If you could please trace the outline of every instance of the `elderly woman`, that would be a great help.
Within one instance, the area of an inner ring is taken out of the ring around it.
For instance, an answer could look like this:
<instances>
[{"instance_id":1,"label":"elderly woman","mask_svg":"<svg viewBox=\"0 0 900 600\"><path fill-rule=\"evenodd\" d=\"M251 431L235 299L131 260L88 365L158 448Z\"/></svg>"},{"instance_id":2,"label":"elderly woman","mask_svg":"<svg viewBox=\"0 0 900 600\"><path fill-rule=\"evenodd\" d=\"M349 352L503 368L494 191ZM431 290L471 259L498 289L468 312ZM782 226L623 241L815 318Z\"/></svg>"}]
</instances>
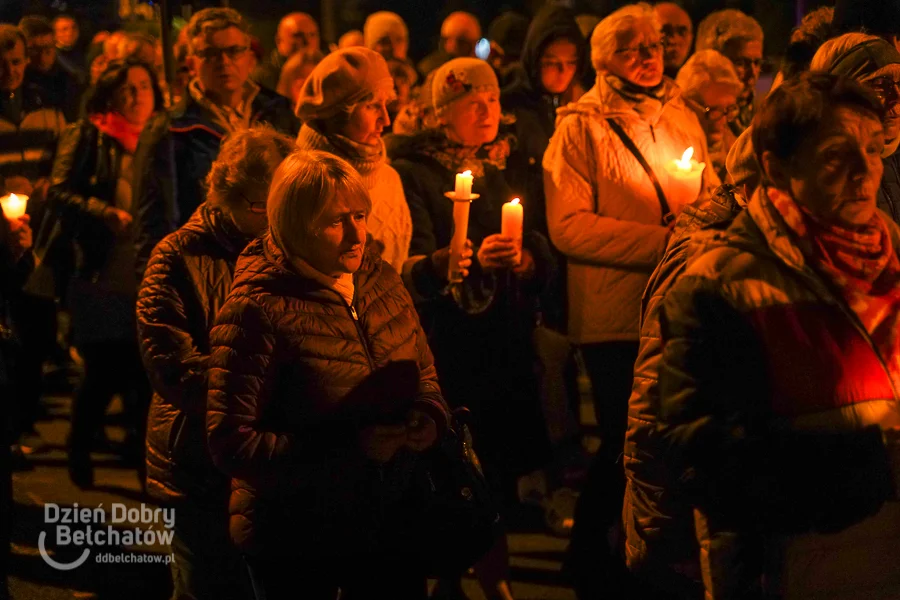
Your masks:
<instances>
[{"instance_id":1,"label":"elderly woman","mask_svg":"<svg viewBox=\"0 0 900 600\"><path fill-rule=\"evenodd\" d=\"M849 33L828 41L822 45L813 58L810 68L815 71L824 71L853 78L871 90L882 103L884 110L883 122L885 141L883 153L884 172L878 192L878 207L890 216L895 222L900 223L900 154L897 150L900 145L900 79L900 53L890 42L874 36L857 33Z\"/></svg>"},{"instance_id":2,"label":"elderly woman","mask_svg":"<svg viewBox=\"0 0 900 600\"><path fill-rule=\"evenodd\" d=\"M391 123L385 105L395 97L393 81L384 58L374 51L366 48L355 47L331 53L315 67L303 87L296 105L297 116L304 122L297 140L299 148L330 152L350 162L361 176L372 203L372 209L368 217L368 230L382 251L382 258L400 272L408 256L412 230L412 220L398 173L388 163L381 132Z\"/></svg>"},{"instance_id":3,"label":"elderly woman","mask_svg":"<svg viewBox=\"0 0 900 600\"><path fill-rule=\"evenodd\" d=\"M764 36L762 28L756 20L736 9L727 9L711 13L698 26L696 38L696 51L707 50L714 50L724 55L732 62L743 85L743 89L738 99L740 110L737 118L730 124L736 136L750 125L757 105L755 88L760 76L763 57L763 46Z\"/></svg>"},{"instance_id":4,"label":"elderly woman","mask_svg":"<svg viewBox=\"0 0 900 600\"><path fill-rule=\"evenodd\" d=\"M441 126L396 140L392 150L393 165L400 174L413 217L412 257L405 273L415 279L414 287L421 293L426 282L429 300L418 307L431 343L445 395L452 406L467 405L475 412L478 448L488 476L508 503L515 497L515 476L543 465L547 443L540 417L531 334L536 319L535 301L552 276L553 262L546 239L536 231L536 206L524 198L524 245L519 262L514 239L500 234L502 205L513 198L504 171L508 145L497 138L500 118L499 85L490 64L470 57L451 60L434 71L431 97ZM473 191L482 197L471 203L466 233L477 251L470 276L461 284L451 286L448 294L441 294L449 265L422 258L449 244L454 227L453 204L443 195L453 188L455 174L469 169L474 177ZM488 596L497 598L496 583L482 581ZM508 574L499 574L501 580L508 579Z\"/></svg>"},{"instance_id":5,"label":"elderly woman","mask_svg":"<svg viewBox=\"0 0 900 600\"><path fill-rule=\"evenodd\" d=\"M656 15L648 4L637 4L620 8L598 24L591 37L591 59L598 74L595 86L577 102L559 110L559 123L543 159L548 227L552 242L568 259L568 336L579 347L590 378L602 442L589 483L579 503L588 511L574 522L584 533L573 537L573 548L579 555L581 539L589 545L606 538L605 530L618 520L625 476L617 459L623 448L627 408L639 338L640 297L652 272L663 255L675 216L717 178L712 169L705 169L699 187L693 191L675 185L665 166L692 146L698 161L709 163L704 132L695 114L686 105L676 84L663 76L663 47ZM599 557L587 558L604 549L584 547L584 572L591 580Z\"/></svg>"},{"instance_id":6,"label":"elderly woman","mask_svg":"<svg viewBox=\"0 0 900 600\"><path fill-rule=\"evenodd\" d=\"M208 198L183 227L163 239L151 256L137 300L138 332L144 363L155 391L150 409L147 440L147 490L154 499L177 510L172 551L176 558L171 567L176 598L237 598L240 591L240 558L229 550L228 517L229 479L215 469L206 446L205 412L210 345L209 331L230 290L235 263L243 248L267 227L266 200L269 182L279 163L296 148L293 140L270 129L250 129L227 136L207 178Z\"/></svg>"},{"instance_id":7,"label":"elderly woman","mask_svg":"<svg viewBox=\"0 0 900 600\"><path fill-rule=\"evenodd\" d=\"M430 352L411 299L398 274L384 263L367 239L367 218L372 205L361 178L349 163L324 152L312 151L291 154L275 173L267 203L269 233L249 245L237 264L233 286L212 330L207 413L208 442L214 462L233 478L231 532L238 547L248 555L254 577L271 599L293 597L299 580L310 598L333 598L339 586L345 595L424 598L426 578L385 545L390 535L372 524L391 506L394 486L402 479L414 451L428 449L446 427L448 419ZM378 394L353 394L354 390L393 361L415 365L411 389L401 380Z\"/></svg>"},{"instance_id":8,"label":"elderly woman","mask_svg":"<svg viewBox=\"0 0 900 600\"><path fill-rule=\"evenodd\" d=\"M725 160L736 138L728 125L739 116L738 98L744 87L730 60L715 50L703 50L693 54L680 70L676 79L686 103L697 115L706 134L710 159L718 177L722 182L727 179Z\"/></svg>"},{"instance_id":9,"label":"elderly woman","mask_svg":"<svg viewBox=\"0 0 900 600\"><path fill-rule=\"evenodd\" d=\"M149 395L134 334L134 305L137 289L133 266L135 262L132 194L133 160L139 136L155 111L163 109L162 96L153 67L141 62L128 60L111 62L91 92L86 104L86 118L70 126L60 142L54 164L48 196L50 204L59 212L63 229L73 234L78 247L79 263L68 296L76 347L84 360L84 378L73 408L69 455L70 477L78 486L87 487L93 484L90 451L95 435L102 428L105 409L115 393L124 394L135 414L132 426L135 444L143 445L143 427Z\"/></svg>"},{"instance_id":10,"label":"elderly woman","mask_svg":"<svg viewBox=\"0 0 900 600\"><path fill-rule=\"evenodd\" d=\"M707 252L696 259L664 299L662 325L664 348L660 376L663 434L669 446L670 467L699 515L704 581L723 597L743 596L793 598L900 598L896 565L900 559L900 506L896 503L900 472L900 344L900 229L876 209L876 193L882 172L881 151L885 142L881 102L859 84L830 74L811 73L784 83L767 98L754 123L753 145L765 179L745 210Z\"/></svg>"}]
</instances>

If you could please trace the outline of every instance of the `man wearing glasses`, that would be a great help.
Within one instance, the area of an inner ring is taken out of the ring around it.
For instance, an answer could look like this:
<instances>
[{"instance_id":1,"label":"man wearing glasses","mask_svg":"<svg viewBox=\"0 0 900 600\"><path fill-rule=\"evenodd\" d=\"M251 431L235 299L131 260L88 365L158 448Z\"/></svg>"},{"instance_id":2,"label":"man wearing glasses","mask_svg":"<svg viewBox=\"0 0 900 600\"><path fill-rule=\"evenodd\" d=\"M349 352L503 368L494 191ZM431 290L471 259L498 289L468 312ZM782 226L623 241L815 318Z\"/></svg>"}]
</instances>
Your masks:
<instances>
[{"instance_id":1,"label":"man wearing glasses","mask_svg":"<svg viewBox=\"0 0 900 600\"><path fill-rule=\"evenodd\" d=\"M252 82L249 77L253 65L247 23L236 10L224 8L208 8L196 13L186 27L190 50L195 59L197 76L189 83L182 102L169 114L159 115L144 131L136 153L134 187L136 200L137 246L137 273L141 277L151 251L158 241L185 223L195 210L205 199L204 180L218 154L221 141L226 134L265 122L284 134L297 135L299 124L287 99Z\"/></svg>"},{"instance_id":2,"label":"man wearing glasses","mask_svg":"<svg viewBox=\"0 0 900 600\"><path fill-rule=\"evenodd\" d=\"M654 10L659 21L664 45L664 74L668 77L675 79L679 70L688 58L694 38L693 25L690 17L684 9L673 2L660 2L654 5Z\"/></svg>"}]
</instances>

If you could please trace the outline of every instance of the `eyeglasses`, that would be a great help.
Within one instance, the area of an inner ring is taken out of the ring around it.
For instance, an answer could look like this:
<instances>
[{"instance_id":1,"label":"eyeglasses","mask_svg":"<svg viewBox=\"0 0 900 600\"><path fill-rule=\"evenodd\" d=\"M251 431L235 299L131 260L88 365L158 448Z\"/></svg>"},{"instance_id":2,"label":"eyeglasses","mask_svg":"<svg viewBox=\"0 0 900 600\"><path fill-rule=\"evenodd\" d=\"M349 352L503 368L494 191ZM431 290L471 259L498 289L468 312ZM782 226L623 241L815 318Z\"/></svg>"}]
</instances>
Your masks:
<instances>
[{"instance_id":1,"label":"eyeglasses","mask_svg":"<svg viewBox=\"0 0 900 600\"><path fill-rule=\"evenodd\" d=\"M632 60L641 56L654 56L662 53L663 49L663 44L661 41L648 44L625 48L618 49L613 53L621 55L630 60Z\"/></svg>"},{"instance_id":2,"label":"eyeglasses","mask_svg":"<svg viewBox=\"0 0 900 600\"><path fill-rule=\"evenodd\" d=\"M889 77L880 77L869 81L865 84L871 89L882 104L886 105L889 101L894 102L900 101L900 81L896 81Z\"/></svg>"},{"instance_id":3,"label":"eyeglasses","mask_svg":"<svg viewBox=\"0 0 900 600\"><path fill-rule=\"evenodd\" d=\"M710 121L716 121L724 117L729 123L735 120L740 115L740 107L736 104L728 106L724 108L718 107L711 107L705 106L693 100L686 98L687 101L703 113L703 117Z\"/></svg>"},{"instance_id":4,"label":"eyeglasses","mask_svg":"<svg viewBox=\"0 0 900 600\"><path fill-rule=\"evenodd\" d=\"M742 58L738 58L732 59L732 62L736 68L747 69L760 69L763 63L763 59L759 58L755 59L746 58Z\"/></svg>"},{"instance_id":5,"label":"eyeglasses","mask_svg":"<svg viewBox=\"0 0 900 600\"><path fill-rule=\"evenodd\" d=\"M242 191L237 191L238 194L247 206L249 211L255 214L266 214L266 202L251 202Z\"/></svg>"},{"instance_id":6,"label":"eyeglasses","mask_svg":"<svg viewBox=\"0 0 900 600\"><path fill-rule=\"evenodd\" d=\"M225 56L232 60L236 59L245 53L250 48L247 46L232 46L223 48L213 47L211 46L206 48L196 50L194 55L203 60L213 60L217 59L221 60Z\"/></svg>"}]
</instances>

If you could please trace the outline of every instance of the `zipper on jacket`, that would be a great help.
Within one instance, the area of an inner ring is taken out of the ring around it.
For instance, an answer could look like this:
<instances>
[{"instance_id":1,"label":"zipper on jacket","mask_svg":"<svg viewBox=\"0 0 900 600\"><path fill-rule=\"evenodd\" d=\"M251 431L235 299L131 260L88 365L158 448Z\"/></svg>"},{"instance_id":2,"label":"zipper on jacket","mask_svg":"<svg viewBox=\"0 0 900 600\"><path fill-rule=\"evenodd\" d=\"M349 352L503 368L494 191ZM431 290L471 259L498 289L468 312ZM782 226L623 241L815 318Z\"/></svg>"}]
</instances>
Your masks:
<instances>
[{"instance_id":1,"label":"zipper on jacket","mask_svg":"<svg viewBox=\"0 0 900 600\"><path fill-rule=\"evenodd\" d=\"M361 343L371 370L375 371L375 363L371 355L366 337L362 328L359 323L358 314L353 303L348 304L342 297L341 299L347 308L355 326Z\"/></svg>"},{"instance_id":2,"label":"zipper on jacket","mask_svg":"<svg viewBox=\"0 0 900 600\"><path fill-rule=\"evenodd\" d=\"M655 131L653 126L652 124L648 126L654 143L656 143Z\"/></svg>"}]
</instances>

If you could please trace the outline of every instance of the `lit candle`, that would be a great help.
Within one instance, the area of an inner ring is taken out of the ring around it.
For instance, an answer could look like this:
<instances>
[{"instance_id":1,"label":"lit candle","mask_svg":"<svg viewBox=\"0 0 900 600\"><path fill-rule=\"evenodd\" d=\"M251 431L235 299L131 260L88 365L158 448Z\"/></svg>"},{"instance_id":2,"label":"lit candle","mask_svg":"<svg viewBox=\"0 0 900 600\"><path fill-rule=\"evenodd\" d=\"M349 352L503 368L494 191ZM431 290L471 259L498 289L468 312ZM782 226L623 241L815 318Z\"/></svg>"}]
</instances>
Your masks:
<instances>
[{"instance_id":1,"label":"lit candle","mask_svg":"<svg viewBox=\"0 0 900 600\"><path fill-rule=\"evenodd\" d=\"M472 171L468 170L456 175L455 188L455 193L456 199L463 200L470 199L473 181Z\"/></svg>"},{"instance_id":2,"label":"lit candle","mask_svg":"<svg viewBox=\"0 0 900 600\"><path fill-rule=\"evenodd\" d=\"M695 201L699 196L701 188L702 174L705 168L705 163L701 163L692 158L694 151L693 147L688 147L680 159L674 159L665 165L669 176L669 184L666 190L670 196L670 208L674 215L678 213L682 207Z\"/></svg>"},{"instance_id":3,"label":"lit candle","mask_svg":"<svg viewBox=\"0 0 900 600\"><path fill-rule=\"evenodd\" d=\"M501 235L514 239L517 249L516 264L521 263L523 224L523 209L519 198L514 198L511 202L505 203L502 208Z\"/></svg>"},{"instance_id":4,"label":"lit candle","mask_svg":"<svg viewBox=\"0 0 900 600\"><path fill-rule=\"evenodd\" d=\"M10 194L1 198L0 199L0 207L2 207L2 212L8 220L13 220L18 219L25 215L27 202L29 197L25 195Z\"/></svg>"}]
</instances>

